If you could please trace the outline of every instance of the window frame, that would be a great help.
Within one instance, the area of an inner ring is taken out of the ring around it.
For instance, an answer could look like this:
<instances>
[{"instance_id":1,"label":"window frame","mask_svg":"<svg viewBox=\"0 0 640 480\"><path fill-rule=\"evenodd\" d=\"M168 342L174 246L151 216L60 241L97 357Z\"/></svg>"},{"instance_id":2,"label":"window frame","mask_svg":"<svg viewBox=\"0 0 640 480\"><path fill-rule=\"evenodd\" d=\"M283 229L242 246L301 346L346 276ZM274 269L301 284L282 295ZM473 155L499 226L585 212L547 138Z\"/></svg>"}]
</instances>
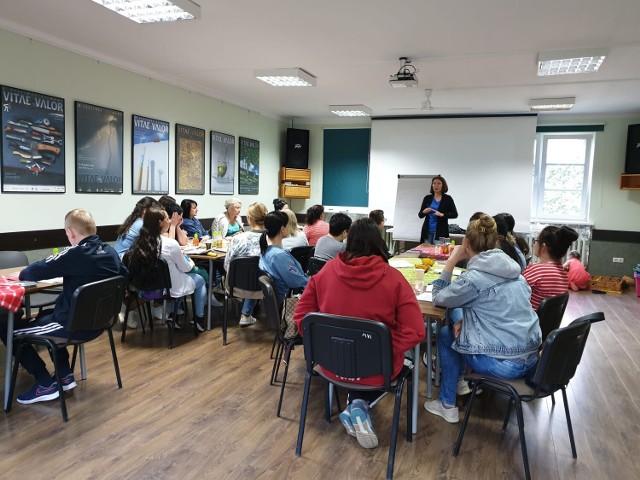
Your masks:
<instances>
[{"instance_id":1,"label":"window frame","mask_svg":"<svg viewBox=\"0 0 640 480\"><path fill-rule=\"evenodd\" d=\"M574 131L564 131L562 132L538 132L536 136L536 142L534 162L534 179L532 205L532 218L537 221L589 222L591 185L596 132ZM584 166L582 189L581 207L578 215L553 215L544 213L544 200L546 172L549 165L546 161L546 157L549 139L560 139L572 140L586 140L586 148L583 166Z\"/></svg>"}]
</instances>

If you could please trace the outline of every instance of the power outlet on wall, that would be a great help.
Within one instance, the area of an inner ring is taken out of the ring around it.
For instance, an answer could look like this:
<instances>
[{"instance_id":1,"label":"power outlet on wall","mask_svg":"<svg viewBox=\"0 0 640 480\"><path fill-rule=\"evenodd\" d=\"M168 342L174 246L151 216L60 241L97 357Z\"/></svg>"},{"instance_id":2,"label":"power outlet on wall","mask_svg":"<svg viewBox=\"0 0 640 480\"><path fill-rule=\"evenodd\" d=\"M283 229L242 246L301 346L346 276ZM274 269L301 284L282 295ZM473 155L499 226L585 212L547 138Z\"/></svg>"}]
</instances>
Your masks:
<instances>
[{"instance_id":1,"label":"power outlet on wall","mask_svg":"<svg viewBox=\"0 0 640 480\"><path fill-rule=\"evenodd\" d=\"M620 257L613 257L613 263L624 263L624 258Z\"/></svg>"}]
</instances>

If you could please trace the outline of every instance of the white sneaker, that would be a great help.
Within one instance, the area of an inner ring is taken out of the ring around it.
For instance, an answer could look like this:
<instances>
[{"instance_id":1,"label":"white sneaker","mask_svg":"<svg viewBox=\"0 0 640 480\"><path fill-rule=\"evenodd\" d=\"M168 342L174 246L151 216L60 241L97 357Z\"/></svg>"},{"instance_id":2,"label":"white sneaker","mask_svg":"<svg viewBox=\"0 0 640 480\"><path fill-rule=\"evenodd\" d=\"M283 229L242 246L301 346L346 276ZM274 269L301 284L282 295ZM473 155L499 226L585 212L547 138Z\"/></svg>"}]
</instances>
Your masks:
<instances>
[{"instance_id":1,"label":"white sneaker","mask_svg":"<svg viewBox=\"0 0 640 480\"><path fill-rule=\"evenodd\" d=\"M225 291L223 285L222 287L222 283L218 283L217 285L213 287L213 293L217 293L223 295L225 294Z\"/></svg>"},{"instance_id":2,"label":"white sneaker","mask_svg":"<svg viewBox=\"0 0 640 480\"><path fill-rule=\"evenodd\" d=\"M138 327L138 323L137 319L133 316L134 312L130 312L127 321L127 328L130 329L137 329Z\"/></svg>"},{"instance_id":3,"label":"white sneaker","mask_svg":"<svg viewBox=\"0 0 640 480\"><path fill-rule=\"evenodd\" d=\"M123 324L124 322L124 313L122 312L121 311L118 315L118 320L120 324Z\"/></svg>"},{"instance_id":4,"label":"white sneaker","mask_svg":"<svg viewBox=\"0 0 640 480\"><path fill-rule=\"evenodd\" d=\"M253 325L258 321L254 317L249 315L249 316L242 314L239 323L240 326L243 327Z\"/></svg>"},{"instance_id":5,"label":"white sneaker","mask_svg":"<svg viewBox=\"0 0 640 480\"><path fill-rule=\"evenodd\" d=\"M449 423L455 424L459 422L459 412L457 407L445 408L440 400L435 400L431 401L424 402L424 408L429 412L435 415L439 416Z\"/></svg>"},{"instance_id":6,"label":"white sneaker","mask_svg":"<svg viewBox=\"0 0 640 480\"><path fill-rule=\"evenodd\" d=\"M466 380L459 380L457 384L457 386L456 391L457 395L462 396L467 395L471 393L473 389ZM482 389L478 388L476 392L476 396L482 393Z\"/></svg>"},{"instance_id":7,"label":"white sneaker","mask_svg":"<svg viewBox=\"0 0 640 480\"><path fill-rule=\"evenodd\" d=\"M160 306L152 306L151 310L154 318L162 319L163 317L163 309L162 305L158 305ZM168 305L167 308L167 316L170 312L169 306Z\"/></svg>"}]
</instances>

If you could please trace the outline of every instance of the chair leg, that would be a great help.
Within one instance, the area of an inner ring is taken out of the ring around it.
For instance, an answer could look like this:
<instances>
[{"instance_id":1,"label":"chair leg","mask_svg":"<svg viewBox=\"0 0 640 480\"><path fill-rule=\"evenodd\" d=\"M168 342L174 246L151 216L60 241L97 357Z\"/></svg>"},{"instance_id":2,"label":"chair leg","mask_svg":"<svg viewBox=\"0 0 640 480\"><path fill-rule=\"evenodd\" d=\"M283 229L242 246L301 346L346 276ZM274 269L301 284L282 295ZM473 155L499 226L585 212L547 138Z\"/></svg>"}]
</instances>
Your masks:
<instances>
[{"instance_id":1,"label":"chair leg","mask_svg":"<svg viewBox=\"0 0 640 480\"><path fill-rule=\"evenodd\" d=\"M311 374L308 366L305 376L305 383L304 388L303 399L301 409L300 421L297 441L295 453L297 457L301 457L301 452L303 440L307 410L311 379Z\"/></svg>"},{"instance_id":2,"label":"chair leg","mask_svg":"<svg viewBox=\"0 0 640 480\"><path fill-rule=\"evenodd\" d=\"M273 358L274 361L272 371L270 383L270 385L274 385L275 384L277 380L277 376L279 368L279 364L281 359L282 351L282 344L277 337L278 343L275 358Z\"/></svg>"},{"instance_id":3,"label":"chair leg","mask_svg":"<svg viewBox=\"0 0 640 480\"><path fill-rule=\"evenodd\" d=\"M126 333L128 320L128 316L130 312L130 306L128 302L127 303L125 311L124 320L122 325L121 342L122 343L124 343L126 337Z\"/></svg>"},{"instance_id":4,"label":"chair leg","mask_svg":"<svg viewBox=\"0 0 640 480\"><path fill-rule=\"evenodd\" d=\"M478 383L476 383L473 388L467 407L461 428L459 432L458 438L456 444L454 448L453 456L457 456L461 447L463 438L468 422L470 415L471 409L476 396L476 391L478 387Z\"/></svg>"},{"instance_id":5,"label":"chair leg","mask_svg":"<svg viewBox=\"0 0 640 480\"><path fill-rule=\"evenodd\" d=\"M407 377L407 433L406 431L407 439L406 437L407 442L411 443L413 438L413 389L415 388L413 380L413 372Z\"/></svg>"},{"instance_id":6,"label":"chair leg","mask_svg":"<svg viewBox=\"0 0 640 480\"><path fill-rule=\"evenodd\" d=\"M17 343L14 339L15 357L12 372L10 387L9 391L7 404L5 406L5 412L9 413L11 409L13 396L15 391L15 386L17 379L17 375L20 361L22 356L23 344L21 343L15 344Z\"/></svg>"},{"instance_id":7,"label":"chair leg","mask_svg":"<svg viewBox=\"0 0 640 480\"><path fill-rule=\"evenodd\" d=\"M109 337L110 344L114 365L115 372L118 385L119 388L122 388L122 384L120 372L119 365L116 353L114 340L112 330L111 328L107 329Z\"/></svg>"},{"instance_id":8,"label":"chair leg","mask_svg":"<svg viewBox=\"0 0 640 480\"><path fill-rule=\"evenodd\" d=\"M286 345L285 350L285 368L282 381L281 389L278 406L277 411L277 417L280 417L281 409L282 404L288 371L290 358L292 347L291 345Z\"/></svg>"},{"instance_id":9,"label":"chair leg","mask_svg":"<svg viewBox=\"0 0 640 480\"><path fill-rule=\"evenodd\" d=\"M325 383L324 395L325 399L324 403L325 415L325 420L327 423L331 423L332 396L332 393L334 389L332 384L328 380Z\"/></svg>"},{"instance_id":10,"label":"chair leg","mask_svg":"<svg viewBox=\"0 0 640 480\"><path fill-rule=\"evenodd\" d=\"M223 346L227 346L227 334L228 318L228 314L229 306L228 308L229 297L225 290L224 306L223 313Z\"/></svg>"},{"instance_id":11,"label":"chair leg","mask_svg":"<svg viewBox=\"0 0 640 480\"><path fill-rule=\"evenodd\" d=\"M72 356L72 360L70 366L72 372L74 372L75 368L76 359L77 357L78 345L74 345L73 353Z\"/></svg>"},{"instance_id":12,"label":"chair leg","mask_svg":"<svg viewBox=\"0 0 640 480\"><path fill-rule=\"evenodd\" d=\"M68 415L64 395L62 382L60 377L60 373L56 367L57 365L57 349L49 345L47 347L49 351L54 367L54 371L58 389L61 409L63 419L64 423L68 421Z\"/></svg>"},{"instance_id":13,"label":"chair leg","mask_svg":"<svg viewBox=\"0 0 640 480\"><path fill-rule=\"evenodd\" d=\"M87 376L86 371L86 362L84 344L81 344L77 347L79 347L80 358L81 372L81 380L86 380ZM75 352L76 347L74 345L74 354Z\"/></svg>"},{"instance_id":14,"label":"chair leg","mask_svg":"<svg viewBox=\"0 0 640 480\"><path fill-rule=\"evenodd\" d=\"M512 398L509 402L507 410L504 418L502 430L506 430L511 413L514 401Z\"/></svg>"},{"instance_id":15,"label":"chair leg","mask_svg":"<svg viewBox=\"0 0 640 480\"><path fill-rule=\"evenodd\" d=\"M274 351L278 342L278 331L276 331L275 334L274 338L270 355L270 359L274 359Z\"/></svg>"},{"instance_id":16,"label":"chair leg","mask_svg":"<svg viewBox=\"0 0 640 480\"><path fill-rule=\"evenodd\" d=\"M526 480L531 480L528 458L525 435L524 428L524 423L522 409L522 405L518 397L514 399L514 400L518 423L520 440Z\"/></svg>"},{"instance_id":17,"label":"chair leg","mask_svg":"<svg viewBox=\"0 0 640 480\"><path fill-rule=\"evenodd\" d=\"M400 379L396 386L396 391L392 427L387 468L387 474L386 478L389 480L393 478L394 465L398 431L399 427L399 421L403 388L405 379ZM408 424L412 421L409 416L407 419ZM408 425L408 432L412 430Z\"/></svg>"},{"instance_id":18,"label":"chair leg","mask_svg":"<svg viewBox=\"0 0 640 480\"><path fill-rule=\"evenodd\" d=\"M563 400L565 409L567 424L568 430L571 446L573 458L577 458L577 454L571 420L570 416L566 391L565 387L562 387Z\"/></svg>"},{"instance_id":19,"label":"chair leg","mask_svg":"<svg viewBox=\"0 0 640 480\"><path fill-rule=\"evenodd\" d=\"M555 405L556 402L555 401L554 393L551 394L552 405L556 406Z\"/></svg>"}]
</instances>

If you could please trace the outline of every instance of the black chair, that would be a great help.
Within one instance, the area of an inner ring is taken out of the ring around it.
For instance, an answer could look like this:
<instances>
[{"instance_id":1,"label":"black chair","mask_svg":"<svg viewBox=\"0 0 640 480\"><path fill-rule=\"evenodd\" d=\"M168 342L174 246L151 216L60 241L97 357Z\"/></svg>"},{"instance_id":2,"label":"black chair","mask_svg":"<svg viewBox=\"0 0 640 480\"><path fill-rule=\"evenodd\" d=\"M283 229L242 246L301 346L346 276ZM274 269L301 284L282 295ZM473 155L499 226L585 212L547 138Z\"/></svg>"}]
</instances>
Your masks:
<instances>
[{"instance_id":1,"label":"black chair","mask_svg":"<svg viewBox=\"0 0 640 480\"><path fill-rule=\"evenodd\" d=\"M311 257L309 260L308 266L308 270L307 272L309 276L312 276L319 272L325 265L327 261L317 257Z\"/></svg>"},{"instance_id":2,"label":"black chair","mask_svg":"<svg viewBox=\"0 0 640 480\"><path fill-rule=\"evenodd\" d=\"M309 262L310 258L314 256L315 246L302 246L291 249L290 254L300 263L303 272L307 272L309 267Z\"/></svg>"},{"instance_id":3,"label":"black chair","mask_svg":"<svg viewBox=\"0 0 640 480\"><path fill-rule=\"evenodd\" d=\"M503 430L506 429L513 405L516 411L524 468L527 480L531 478L530 474L524 429L522 403L549 396L558 390L562 391L568 430L573 458L577 457L566 392L566 387L574 375L581 359L592 323L604 320L604 314L599 312L578 318L567 327L557 329L549 334L544 344L537 367L533 373L524 379L509 380L475 373L464 378L473 383L473 390L465 414L453 455L458 456L471 411L478 389L491 390L511 397L503 423Z\"/></svg>"},{"instance_id":4,"label":"black chair","mask_svg":"<svg viewBox=\"0 0 640 480\"><path fill-rule=\"evenodd\" d=\"M250 299L261 300L263 297L261 286L258 280L263 274L259 267L259 256L252 256L250 257L241 257L235 258L230 262L225 284L225 295L223 319L223 345L227 345L228 313L229 298Z\"/></svg>"},{"instance_id":5,"label":"black chair","mask_svg":"<svg viewBox=\"0 0 640 480\"><path fill-rule=\"evenodd\" d=\"M544 343L548 335L554 330L560 327L569 298L569 294L568 293L543 299L538 308L537 313L542 333L542 342Z\"/></svg>"},{"instance_id":6,"label":"black chair","mask_svg":"<svg viewBox=\"0 0 640 480\"><path fill-rule=\"evenodd\" d=\"M138 272L131 268L129 270L129 285L136 290L129 290L131 298L127 300L124 320L122 327L121 342L124 342L126 337L127 321L131 306L137 304L139 308L141 302L146 303L146 316L148 317L150 329L153 330L153 316L151 312L151 303L154 301L162 301L163 307L163 315L162 322L168 324L168 348L171 349L174 345L173 341L177 319L177 309L180 298L172 298L170 291L172 285L169 268L167 262L162 258L157 258L154 265L142 272ZM174 300L173 305L173 320L167 319L167 301ZM194 320L194 332L196 336L199 334ZM144 333L144 324L143 315L141 314L142 327ZM144 291L145 295L141 296L138 291ZM184 303L186 312L186 301Z\"/></svg>"},{"instance_id":7,"label":"black chair","mask_svg":"<svg viewBox=\"0 0 640 480\"><path fill-rule=\"evenodd\" d=\"M300 336L290 339L284 338L284 329L281 320L281 310L278 305L276 295L269 276L263 275L259 279L264 298L263 303L267 320L268 326L276 330L276 336L277 348L271 375L270 385L274 385L277 381L277 377L280 364L284 358L285 368L281 384L281 390L277 410L278 418L280 415L289 367L291 352L295 346L303 344Z\"/></svg>"},{"instance_id":8,"label":"black chair","mask_svg":"<svg viewBox=\"0 0 640 480\"><path fill-rule=\"evenodd\" d=\"M411 442L412 395L413 389L412 368L404 366L399 375L393 378L393 355L391 337L388 327L383 323L364 319L319 313L308 313L302 323L302 333L305 359L307 367L297 444L295 454L300 457L301 452L312 376L319 375L327 380L326 398L328 398L329 384L352 390L372 391L379 390L395 393L395 403L387 469L387 478L391 480L393 473L403 386L406 380L408 385L407 392L407 442ZM375 387L347 382L339 382L326 376L319 365L338 376L348 378L366 377L380 374L384 376L384 385ZM331 405L325 399L325 419L330 422Z\"/></svg>"},{"instance_id":9,"label":"black chair","mask_svg":"<svg viewBox=\"0 0 640 480\"><path fill-rule=\"evenodd\" d=\"M118 387L122 388L120 373L113 336L112 328L119 313L126 287L126 280L122 275L87 284L77 288L73 295L69 313L68 338L43 335L22 335L15 337L16 358L13 369L7 412L11 410L11 403L15 387L20 359L24 348L28 344L45 346L49 351L55 369L57 356L57 352L70 346L74 347L73 355L74 363L79 347L83 348L83 344L98 337L106 330L108 334ZM68 418L60 373L56 368L55 373L58 389L63 420L67 422ZM84 339L73 338L76 333L85 333ZM97 335L86 338L86 332L94 332Z\"/></svg>"},{"instance_id":10,"label":"black chair","mask_svg":"<svg viewBox=\"0 0 640 480\"><path fill-rule=\"evenodd\" d=\"M42 291L25 296L24 303L26 310L27 317L31 317L31 308L36 308L40 310L44 307L54 305L63 288L60 287L53 287L46 291ZM0 269L19 267L25 267L29 265L28 257L24 252L18 251L0 251Z\"/></svg>"}]
</instances>

